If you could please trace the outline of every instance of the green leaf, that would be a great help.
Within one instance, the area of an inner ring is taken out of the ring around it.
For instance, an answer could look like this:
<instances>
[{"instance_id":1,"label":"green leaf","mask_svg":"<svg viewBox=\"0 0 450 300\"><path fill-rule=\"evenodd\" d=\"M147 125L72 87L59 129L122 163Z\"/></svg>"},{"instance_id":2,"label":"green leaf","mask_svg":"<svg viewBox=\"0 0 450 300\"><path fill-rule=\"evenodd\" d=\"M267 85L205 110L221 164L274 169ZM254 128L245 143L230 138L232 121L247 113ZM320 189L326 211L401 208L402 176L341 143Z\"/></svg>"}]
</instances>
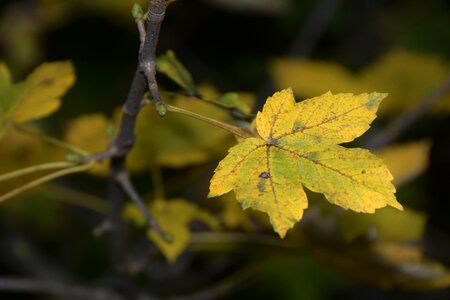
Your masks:
<instances>
[{"instance_id":1,"label":"green leaf","mask_svg":"<svg viewBox=\"0 0 450 300\"><path fill-rule=\"evenodd\" d=\"M23 84L19 84L13 85L11 77L9 70L5 64L0 63L0 138L2 137L6 129L6 123L7 119L10 112L14 106L20 99L24 91L26 86Z\"/></svg>"},{"instance_id":2,"label":"green leaf","mask_svg":"<svg viewBox=\"0 0 450 300\"><path fill-rule=\"evenodd\" d=\"M160 55L157 59L157 68L159 72L163 73L185 90L188 95L193 95L197 94L197 90L194 82L190 73L177 58L172 50L170 50L165 53L167 54Z\"/></svg>"},{"instance_id":3,"label":"green leaf","mask_svg":"<svg viewBox=\"0 0 450 300\"><path fill-rule=\"evenodd\" d=\"M71 62L66 61L64 62L44 63L34 70L27 78L25 82L27 87L25 92L18 103L13 109L11 113L11 120L17 123L20 123L45 117L56 111L61 105L61 98L75 82L74 68Z\"/></svg>"},{"instance_id":4,"label":"green leaf","mask_svg":"<svg viewBox=\"0 0 450 300\"><path fill-rule=\"evenodd\" d=\"M56 111L61 105L61 98L73 84L75 80L74 70L71 62L56 62L52 63L46 63L41 65L29 75L25 81L17 84L13 84L8 69L4 64L0 64L0 137L5 130L5 122L10 121L14 123L21 123L45 117Z\"/></svg>"},{"instance_id":5,"label":"green leaf","mask_svg":"<svg viewBox=\"0 0 450 300\"><path fill-rule=\"evenodd\" d=\"M244 115L248 115L250 114L252 109L250 105L247 103L241 100L238 93L234 92L230 92L222 95L221 96L217 101L224 106L232 109L236 109L239 112Z\"/></svg>"},{"instance_id":6,"label":"green leaf","mask_svg":"<svg viewBox=\"0 0 450 300\"><path fill-rule=\"evenodd\" d=\"M136 19L143 19L144 17L144 12L142 8L139 3L135 2L133 5L132 10L132 16Z\"/></svg>"}]
</instances>

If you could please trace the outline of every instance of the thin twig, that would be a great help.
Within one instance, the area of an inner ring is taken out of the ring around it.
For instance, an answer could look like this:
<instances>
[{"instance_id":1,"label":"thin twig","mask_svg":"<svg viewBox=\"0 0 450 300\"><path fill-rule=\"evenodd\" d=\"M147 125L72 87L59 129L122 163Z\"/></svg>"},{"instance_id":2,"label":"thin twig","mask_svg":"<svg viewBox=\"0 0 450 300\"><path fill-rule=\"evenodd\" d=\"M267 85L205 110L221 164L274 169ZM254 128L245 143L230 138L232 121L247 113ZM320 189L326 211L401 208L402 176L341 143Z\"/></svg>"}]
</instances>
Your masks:
<instances>
[{"instance_id":1,"label":"thin twig","mask_svg":"<svg viewBox=\"0 0 450 300\"><path fill-rule=\"evenodd\" d=\"M0 176L0 182L3 181L10 180L17 177L23 176L37 172L57 169L66 168L74 166L74 163L68 162L52 162L50 163L46 163L32 166L17 170L1 175Z\"/></svg>"},{"instance_id":2,"label":"thin twig","mask_svg":"<svg viewBox=\"0 0 450 300\"><path fill-rule=\"evenodd\" d=\"M159 226L159 225L153 217L144 202L135 189L129 177L128 173L125 169L117 175L116 181L120 184L122 188L125 192L138 207L145 217L148 224L149 228L155 231L163 238L170 242L171 240L167 233L164 232Z\"/></svg>"},{"instance_id":3,"label":"thin twig","mask_svg":"<svg viewBox=\"0 0 450 300\"><path fill-rule=\"evenodd\" d=\"M242 128L225 123L214 119L209 118L205 116L197 114L193 112L177 107L167 104L166 106L168 110L168 111L185 115L196 119L207 123L223 129L235 135L243 138L254 137L254 135L250 132Z\"/></svg>"},{"instance_id":4,"label":"thin twig","mask_svg":"<svg viewBox=\"0 0 450 300\"><path fill-rule=\"evenodd\" d=\"M5 292L27 294L31 293L36 294L48 294L60 297L68 297L72 299L87 300L124 300L122 297L111 291L101 288L87 288L83 286L61 283L62 282L51 281L29 278L18 278L8 277L6 278L0 278L0 291Z\"/></svg>"},{"instance_id":5,"label":"thin twig","mask_svg":"<svg viewBox=\"0 0 450 300\"><path fill-rule=\"evenodd\" d=\"M166 111L164 102L162 100L156 79L156 49L158 42L161 26L165 16L166 7L165 0L149 0L147 16L147 30L146 37L144 42L143 49L140 54L139 64L140 68L144 73L148 82L148 86L153 98L157 110L160 115L164 115Z\"/></svg>"},{"instance_id":6,"label":"thin twig","mask_svg":"<svg viewBox=\"0 0 450 300\"><path fill-rule=\"evenodd\" d=\"M418 119L431 109L434 104L443 99L450 93L450 74L442 83L440 86L427 95L418 103L393 120L386 128L377 134L368 142L366 146L371 149L378 149L390 143L396 139Z\"/></svg>"},{"instance_id":7,"label":"thin twig","mask_svg":"<svg viewBox=\"0 0 450 300\"><path fill-rule=\"evenodd\" d=\"M101 225L97 227L94 232L97 236L105 232L109 233L107 237L109 245L109 256L111 267L118 275L123 275L123 266L126 255L126 242L127 240L124 220L122 218L122 209L125 202L125 195L115 176L119 171L115 169L123 166L123 162L119 161L116 159L112 159L111 164L110 175L108 181L108 190L107 198L109 205L109 209L107 213L107 216Z\"/></svg>"},{"instance_id":8,"label":"thin twig","mask_svg":"<svg viewBox=\"0 0 450 300\"><path fill-rule=\"evenodd\" d=\"M66 175L83 172L88 170L94 165L94 161L90 163L81 165L73 167L66 168L62 170L54 172L42 177L28 183L1 196L0 197L0 202L1 202L18 195L38 186L52 180Z\"/></svg>"},{"instance_id":9,"label":"thin twig","mask_svg":"<svg viewBox=\"0 0 450 300\"><path fill-rule=\"evenodd\" d=\"M141 18L137 19L136 18L136 22L139 34L140 41L140 45L139 52L141 53L143 50L146 37L146 33L145 24L144 20Z\"/></svg>"}]
</instances>

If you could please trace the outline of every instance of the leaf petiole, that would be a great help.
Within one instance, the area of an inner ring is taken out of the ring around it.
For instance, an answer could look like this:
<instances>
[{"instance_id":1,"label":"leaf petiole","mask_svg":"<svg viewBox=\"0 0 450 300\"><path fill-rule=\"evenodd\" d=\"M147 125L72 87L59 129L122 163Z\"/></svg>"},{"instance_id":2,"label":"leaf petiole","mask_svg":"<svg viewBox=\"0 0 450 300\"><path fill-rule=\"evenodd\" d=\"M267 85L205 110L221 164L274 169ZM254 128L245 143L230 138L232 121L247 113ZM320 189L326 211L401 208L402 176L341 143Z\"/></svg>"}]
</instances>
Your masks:
<instances>
[{"instance_id":1,"label":"leaf petiole","mask_svg":"<svg viewBox=\"0 0 450 300\"><path fill-rule=\"evenodd\" d=\"M38 179L32 181L1 196L0 197L0 203L22 193L40 185L52 180L66 175L83 172L88 170L96 163L93 161L89 162L89 163L72 167L67 168L49 174Z\"/></svg>"},{"instance_id":2,"label":"leaf petiole","mask_svg":"<svg viewBox=\"0 0 450 300\"><path fill-rule=\"evenodd\" d=\"M242 128L210 118L190 111L181 108L166 104L168 111L188 116L195 119L205 122L209 124L223 129L226 130L231 133L242 138L246 138L251 137L254 135L252 133Z\"/></svg>"},{"instance_id":3,"label":"leaf petiole","mask_svg":"<svg viewBox=\"0 0 450 300\"><path fill-rule=\"evenodd\" d=\"M48 163L31 166L1 175L0 176L0 182L9 180L18 177L26 175L37 172L42 171L57 169L66 168L74 166L74 164L70 162L51 162L53 163Z\"/></svg>"}]
</instances>

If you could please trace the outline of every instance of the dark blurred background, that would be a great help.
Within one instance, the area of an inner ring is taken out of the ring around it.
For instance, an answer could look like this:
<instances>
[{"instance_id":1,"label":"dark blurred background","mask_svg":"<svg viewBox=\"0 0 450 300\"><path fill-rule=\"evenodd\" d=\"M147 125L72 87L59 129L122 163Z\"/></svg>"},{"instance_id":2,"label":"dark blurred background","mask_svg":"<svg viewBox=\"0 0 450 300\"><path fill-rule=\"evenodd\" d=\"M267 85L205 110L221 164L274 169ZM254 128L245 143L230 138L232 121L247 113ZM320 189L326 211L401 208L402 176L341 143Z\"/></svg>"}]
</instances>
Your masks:
<instances>
[{"instance_id":1,"label":"dark blurred background","mask_svg":"<svg viewBox=\"0 0 450 300\"><path fill-rule=\"evenodd\" d=\"M279 57L303 57L336 61L354 71L358 71L390 49L399 47L450 59L450 1L394 0L244 0L178 0L169 7L163 26L158 48L161 53L171 48L192 74L197 83L210 83L222 91L246 91L257 95L259 108L275 89L269 67L272 60ZM130 11L131 1L64 1L2 0L0 6L0 59L8 64L17 80L21 79L42 61L73 60L77 74L77 83L65 98L61 111L49 118L51 132L61 135L67 120L81 114L96 112L110 113L124 101L137 63L138 35ZM450 291L417 292L389 291L353 282L310 259L278 258L266 266L227 299L450 299ZM433 143L428 171L399 192L406 194L418 193L424 197L412 204L414 208L426 211L429 215L428 230L425 241L436 246L430 248L430 255L446 263L450 263L448 237L450 233L448 184L450 180L450 119L449 114L422 118L402 136L403 140L431 136ZM31 220L12 221L2 215L2 243L9 243L11 239L25 239L44 248L46 258L38 257L29 261L39 264L41 259L55 261L69 267L76 276L88 280L96 279L107 262L102 254L104 243L91 240L91 231L97 220L95 216L84 215L88 219L82 224L69 218L67 228L73 223L76 241L71 240L67 232L58 228L60 209L49 209L49 213L38 222L44 229L37 227L30 229ZM170 284L179 284L177 273L184 269L183 260L164 274L168 278L160 289L170 291ZM40 268L4 260L0 262L0 274L6 275L20 268ZM166 78L160 78L162 86L172 87ZM246 257L238 257L232 262L237 265ZM198 268L195 272L211 272L214 276L214 271ZM84 212L75 211L68 214L78 216ZM88 184L97 187L100 181ZM219 266L222 261L212 260ZM36 299L26 297L16 299Z\"/></svg>"}]
</instances>

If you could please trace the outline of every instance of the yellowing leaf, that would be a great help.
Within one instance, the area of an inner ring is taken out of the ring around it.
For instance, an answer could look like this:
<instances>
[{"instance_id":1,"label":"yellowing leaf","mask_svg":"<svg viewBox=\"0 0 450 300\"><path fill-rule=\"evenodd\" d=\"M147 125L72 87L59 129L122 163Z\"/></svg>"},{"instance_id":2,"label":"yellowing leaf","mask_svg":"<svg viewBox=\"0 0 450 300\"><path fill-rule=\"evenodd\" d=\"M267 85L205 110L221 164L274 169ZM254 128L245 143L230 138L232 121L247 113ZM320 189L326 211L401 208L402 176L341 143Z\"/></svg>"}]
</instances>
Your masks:
<instances>
[{"instance_id":1,"label":"yellowing leaf","mask_svg":"<svg viewBox=\"0 0 450 300\"><path fill-rule=\"evenodd\" d=\"M424 232L426 220L425 215L407 208L402 212L389 207L378 210L377 213L372 215L359 214L349 211L338 216L338 220L339 228L346 240L353 240L358 237L363 236L369 236L377 240L390 241L416 241L420 240Z\"/></svg>"},{"instance_id":2,"label":"yellowing leaf","mask_svg":"<svg viewBox=\"0 0 450 300\"><path fill-rule=\"evenodd\" d=\"M65 141L69 144L76 146L88 152L95 154L107 150L109 143L107 131L110 125L110 122L107 117L102 114L91 114L89 115L84 115L70 122L67 130L65 134ZM95 166L88 171L98 175L104 175L108 174L108 165L107 161L95 164Z\"/></svg>"},{"instance_id":3,"label":"yellowing leaf","mask_svg":"<svg viewBox=\"0 0 450 300\"><path fill-rule=\"evenodd\" d=\"M206 211L200 209L195 205L179 198L167 201L161 200L155 200L150 206L150 211L162 229L173 237L172 243L168 243L161 238L159 234L151 230L148 233L149 238L153 240L155 244L162 252L169 262L174 262L179 255L185 250L189 243L191 234L189 224L194 221L199 221L204 223L209 226L212 230L219 230L219 225L216 219ZM141 225L146 223L142 215L134 205L132 206L127 206L125 212L125 218L132 220Z\"/></svg>"},{"instance_id":4,"label":"yellowing leaf","mask_svg":"<svg viewBox=\"0 0 450 300\"><path fill-rule=\"evenodd\" d=\"M54 146L44 142L37 138L28 134L15 130L8 130L0 141L0 174L2 175L23 168L49 162L64 161L64 151L59 147ZM0 187L0 194L4 194L12 189L22 185L32 179L36 178L36 174L24 176L16 179L1 182ZM42 175L41 171L38 175Z\"/></svg>"},{"instance_id":5,"label":"yellowing leaf","mask_svg":"<svg viewBox=\"0 0 450 300\"><path fill-rule=\"evenodd\" d=\"M13 85L11 77L9 70L5 64L0 63L0 139L4 133L6 129L5 122L9 113L14 105L19 99L23 91L24 87L23 85Z\"/></svg>"},{"instance_id":6,"label":"yellowing leaf","mask_svg":"<svg viewBox=\"0 0 450 300\"><path fill-rule=\"evenodd\" d=\"M60 97L62 97L73 84L75 80L74 70L73 65L69 62L56 62L54 63L45 63L40 66L28 76L25 82L27 88L21 100L13 109L11 113L11 119L15 122L23 122L44 117L52 113L60 107L61 102Z\"/></svg>"},{"instance_id":7,"label":"yellowing leaf","mask_svg":"<svg viewBox=\"0 0 450 300\"><path fill-rule=\"evenodd\" d=\"M431 146L429 141L421 141L417 142L413 142L401 145L396 145L387 147L380 150L377 154L384 159L384 161L388 167L394 178L394 185L399 186L421 174L427 167L430 148Z\"/></svg>"},{"instance_id":8,"label":"yellowing leaf","mask_svg":"<svg viewBox=\"0 0 450 300\"><path fill-rule=\"evenodd\" d=\"M371 65L365 68L361 73L361 77L365 84L366 88L372 88L376 87L385 91L390 94L390 99L382 109L381 113L388 112L398 112L416 103L438 86L447 77L450 70L450 65L438 56L429 55L420 53L409 52L404 50L397 49L387 53ZM450 107L447 103L447 112Z\"/></svg>"},{"instance_id":9,"label":"yellowing leaf","mask_svg":"<svg viewBox=\"0 0 450 300\"><path fill-rule=\"evenodd\" d=\"M1 162L0 167L0 174L5 173L33 165L45 162L60 161L64 159L64 152L58 147L50 145L28 134L15 130L11 130L6 133L4 137L0 142L0 158Z\"/></svg>"},{"instance_id":10,"label":"yellowing leaf","mask_svg":"<svg viewBox=\"0 0 450 300\"><path fill-rule=\"evenodd\" d=\"M250 207L268 214L275 231L282 237L302 218L303 211L308 205L303 186L314 192L323 193L330 202L355 211L373 213L375 209L390 205L402 210L402 206L396 200L394 195L395 189L391 182L392 176L381 160L365 149L348 149L336 144L351 141L365 132L375 117L378 106L385 95L376 93L359 95L345 94L334 95L330 93L298 103L295 102L292 90L284 90L275 94L267 100L262 112L258 113L256 121L257 138L247 138L229 150L229 154L219 164L211 181L209 197L219 196L233 190L244 209Z\"/></svg>"},{"instance_id":11,"label":"yellowing leaf","mask_svg":"<svg viewBox=\"0 0 450 300\"><path fill-rule=\"evenodd\" d=\"M0 138L5 130L5 121L11 121L17 123L21 123L35 119L42 118L52 113L60 107L60 97L73 85L75 78L72 63L66 62L45 63L32 72L25 81L17 84L13 84L8 70L5 64L0 64Z\"/></svg>"},{"instance_id":12,"label":"yellowing leaf","mask_svg":"<svg viewBox=\"0 0 450 300\"><path fill-rule=\"evenodd\" d=\"M373 246L374 258L383 264L390 267L390 273L385 280L385 287L392 287L394 282L404 289L413 290L426 290L448 288L450 285L450 274L449 270L439 263L428 259L424 255L423 250L420 246L397 243L378 243ZM392 272L393 268L397 272Z\"/></svg>"},{"instance_id":13,"label":"yellowing leaf","mask_svg":"<svg viewBox=\"0 0 450 300\"><path fill-rule=\"evenodd\" d=\"M175 82L181 87L190 95L196 94L196 89L195 84L190 73L189 72L176 57L173 51L169 50L166 54L160 55L157 59L157 67L158 71L166 75Z\"/></svg>"},{"instance_id":14,"label":"yellowing leaf","mask_svg":"<svg viewBox=\"0 0 450 300\"><path fill-rule=\"evenodd\" d=\"M217 101L221 104L228 108L235 109L239 112L245 116L250 114L252 109L253 105L249 104L254 102L251 95L239 93L231 92L229 93L223 94ZM246 97L248 98L244 100L241 98L244 98Z\"/></svg>"},{"instance_id":15,"label":"yellowing leaf","mask_svg":"<svg viewBox=\"0 0 450 300\"><path fill-rule=\"evenodd\" d=\"M4 63L0 63L0 115L3 119L6 115L6 113L10 110L12 105L16 100L17 96L13 94L15 91L12 85L11 75L8 68Z\"/></svg>"},{"instance_id":16,"label":"yellowing leaf","mask_svg":"<svg viewBox=\"0 0 450 300\"><path fill-rule=\"evenodd\" d=\"M277 87L291 86L299 95L309 97L323 93L329 90L334 93L348 91L346 92L360 93L367 90L379 89L389 93L389 101L381 107L379 114L394 113L404 110L418 102L440 84L446 78L450 68L449 63L436 56L408 51L400 49L394 49L378 59L358 73L354 73L335 62L291 59L277 59L272 66L272 73ZM443 100L434 109L450 111L450 105Z\"/></svg>"},{"instance_id":17,"label":"yellowing leaf","mask_svg":"<svg viewBox=\"0 0 450 300\"><path fill-rule=\"evenodd\" d=\"M223 205L222 216L222 220L226 227L233 229L240 227L242 227L248 231L255 229L251 221L247 212L243 211L237 202L235 198L228 194L220 198Z\"/></svg>"},{"instance_id":18,"label":"yellowing leaf","mask_svg":"<svg viewBox=\"0 0 450 300\"><path fill-rule=\"evenodd\" d=\"M334 93L347 92L360 93L365 91L365 87L362 83L358 76L336 62L328 61L315 61L303 59L284 58L278 59L272 64L272 73L275 84L278 87L290 86L300 95L309 97L322 94L331 91Z\"/></svg>"}]
</instances>

